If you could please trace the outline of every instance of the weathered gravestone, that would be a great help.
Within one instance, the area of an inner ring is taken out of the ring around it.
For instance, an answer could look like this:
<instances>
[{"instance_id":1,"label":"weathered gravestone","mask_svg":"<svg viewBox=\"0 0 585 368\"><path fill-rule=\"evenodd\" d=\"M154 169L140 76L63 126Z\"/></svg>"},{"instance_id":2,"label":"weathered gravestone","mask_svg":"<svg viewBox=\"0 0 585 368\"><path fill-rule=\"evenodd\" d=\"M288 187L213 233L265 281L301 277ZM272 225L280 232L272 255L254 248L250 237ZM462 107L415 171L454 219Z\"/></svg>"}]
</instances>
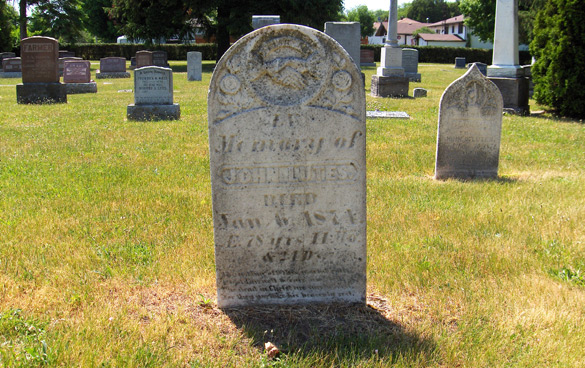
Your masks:
<instances>
[{"instance_id":1,"label":"weathered gravestone","mask_svg":"<svg viewBox=\"0 0 585 368\"><path fill-rule=\"evenodd\" d=\"M152 54L152 61L154 66L166 67L168 68L169 67L168 60L168 56L166 51L153 51Z\"/></svg>"},{"instance_id":2,"label":"weathered gravestone","mask_svg":"<svg viewBox=\"0 0 585 368\"><path fill-rule=\"evenodd\" d=\"M353 61L341 46L324 33L302 26L285 24L264 27L243 37L228 50L215 68L209 88L208 111L214 230L218 299L219 307L231 307L255 304L292 304L318 302L365 302L366 282L366 224L365 97L360 72Z\"/></svg>"},{"instance_id":3,"label":"weathered gravestone","mask_svg":"<svg viewBox=\"0 0 585 368\"><path fill-rule=\"evenodd\" d=\"M122 57L108 57L100 59L100 69L96 73L96 79L113 78L130 78L130 73L126 71L126 59Z\"/></svg>"},{"instance_id":4,"label":"weathered gravestone","mask_svg":"<svg viewBox=\"0 0 585 368\"><path fill-rule=\"evenodd\" d=\"M59 50L59 58L62 58L75 57L75 52L64 50Z\"/></svg>"},{"instance_id":5,"label":"weathered gravestone","mask_svg":"<svg viewBox=\"0 0 585 368\"><path fill-rule=\"evenodd\" d=\"M202 52L192 51L187 53L187 73L188 81L202 81Z\"/></svg>"},{"instance_id":6,"label":"weathered gravestone","mask_svg":"<svg viewBox=\"0 0 585 368\"><path fill-rule=\"evenodd\" d=\"M440 102L436 158L435 179L459 178L463 179L476 178L497 178L498 168L503 107L502 96L497 86L485 77L474 64L464 75L449 85L443 94Z\"/></svg>"},{"instance_id":7,"label":"weathered gravestone","mask_svg":"<svg viewBox=\"0 0 585 368\"><path fill-rule=\"evenodd\" d=\"M142 50L144 51L140 51L136 52L136 64L135 68L139 68L147 66L153 66L153 53L150 51Z\"/></svg>"},{"instance_id":8,"label":"weathered gravestone","mask_svg":"<svg viewBox=\"0 0 585 368\"><path fill-rule=\"evenodd\" d=\"M64 82L66 86L67 94L96 93L97 91L97 84L91 80L90 62L86 60L69 60L64 63L63 83Z\"/></svg>"},{"instance_id":9,"label":"weathered gravestone","mask_svg":"<svg viewBox=\"0 0 585 368\"><path fill-rule=\"evenodd\" d=\"M129 120L147 121L152 120L172 120L180 118L180 109L179 104L173 103L173 81L172 70L168 68L151 66L147 67L139 68L134 71L134 89L135 103L127 106L127 116Z\"/></svg>"},{"instance_id":10,"label":"weathered gravestone","mask_svg":"<svg viewBox=\"0 0 585 368\"><path fill-rule=\"evenodd\" d=\"M65 85L59 83L58 56L58 42L55 38L35 36L21 40L22 84L17 84L17 103L67 103L67 98L66 89Z\"/></svg>"},{"instance_id":11,"label":"weathered gravestone","mask_svg":"<svg viewBox=\"0 0 585 368\"><path fill-rule=\"evenodd\" d=\"M406 78L407 76L411 82L421 82L421 75L418 71L418 50L409 48L402 48L402 65L404 69Z\"/></svg>"},{"instance_id":12,"label":"weathered gravestone","mask_svg":"<svg viewBox=\"0 0 585 368\"><path fill-rule=\"evenodd\" d=\"M21 57L15 57L13 58L4 58L2 61L2 72L0 72L0 77L5 78L22 78L21 66L22 68Z\"/></svg>"},{"instance_id":13,"label":"weathered gravestone","mask_svg":"<svg viewBox=\"0 0 585 368\"><path fill-rule=\"evenodd\" d=\"M427 90L423 88L414 88L413 91L413 97L416 98L427 97Z\"/></svg>"},{"instance_id":14,"label":"weathered gravestone","mask_svg":"<svg viewBox=\"0 0 585 368\"><path fill-rule=\"evenodd\" d=\"M135 69L136 67L136 57L131 57L130 64L129 68L131 69Z\"/></svg>"}]
</instances>

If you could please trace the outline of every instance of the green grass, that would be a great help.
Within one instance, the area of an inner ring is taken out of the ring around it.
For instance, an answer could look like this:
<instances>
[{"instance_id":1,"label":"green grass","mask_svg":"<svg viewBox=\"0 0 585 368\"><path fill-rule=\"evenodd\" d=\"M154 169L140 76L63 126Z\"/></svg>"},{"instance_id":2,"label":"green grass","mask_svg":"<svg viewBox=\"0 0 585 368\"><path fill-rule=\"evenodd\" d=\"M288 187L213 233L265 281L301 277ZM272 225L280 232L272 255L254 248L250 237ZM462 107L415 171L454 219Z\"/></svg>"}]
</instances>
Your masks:
<instances>
[{"instance_id":1,"label":"green grass","mask_svg":"<svg viewBox=\"0 0 585 368\"><path fill-rule=\"evenodd\" d=\"M203 82L186 82L185 62L173 62L175 101L181 105L180 121L132 122L125 119L127 105L133 102L132 79L98 80L98 94L69 95L67 105L16 105L15 79L0 79L0 367L242 367L387 367L584 367L585 279L585 127L582 122L554 118L547 114L528 117L504 116L498 181L433 181L438 104L445 87L464 72L449 65L420 64L423 83L411 83L409 88L422 87L430 90L426 99L377 99L369 96L369 81L376 68L366 68L367 108L409 112L411 120L367 120L368 236L368 308L261 309L245 313L220 311L215 304L215 281L207 136L206 97L213 64L205 63ZM284 351L276 361L268 359L262 348L266 341L273 341ZM531 102L533 110L543 109Z\"/></svg>"}]
</instances>

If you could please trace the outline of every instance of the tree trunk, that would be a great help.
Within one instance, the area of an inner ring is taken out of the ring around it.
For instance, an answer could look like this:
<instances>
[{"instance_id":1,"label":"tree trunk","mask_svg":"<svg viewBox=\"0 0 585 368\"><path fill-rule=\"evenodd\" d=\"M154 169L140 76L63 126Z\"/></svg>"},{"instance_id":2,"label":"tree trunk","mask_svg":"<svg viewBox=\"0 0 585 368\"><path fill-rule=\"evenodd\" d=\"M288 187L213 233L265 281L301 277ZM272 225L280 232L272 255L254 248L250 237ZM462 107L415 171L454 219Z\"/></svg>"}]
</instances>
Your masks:
<instances>
[{"instance_id":1,"label":"tree trunk","mask_svg":"<svg viewBox=\"0 0 585 368\"><path fill-rule=\"evenodd\" d=\"M222 1L218 6L217 15L217 31L216 35L217 49L217 62L221 57L227 50L230 46L230 37L228 29L228 25L230 20L230 8L226 1Z\"/></svg>"},{"instance_id":2,"label":"tree trunk","mask_svg":"<svg viewBox=\"0 0 585 368\"><path fill-rule=\"evenodd\" d=\"M19 22L20 24L20 39L28 38L27 37L27 18L26 14L27 6L27 0L20 0L19 4L20 10Z\"/></svg>"}]
</instances>

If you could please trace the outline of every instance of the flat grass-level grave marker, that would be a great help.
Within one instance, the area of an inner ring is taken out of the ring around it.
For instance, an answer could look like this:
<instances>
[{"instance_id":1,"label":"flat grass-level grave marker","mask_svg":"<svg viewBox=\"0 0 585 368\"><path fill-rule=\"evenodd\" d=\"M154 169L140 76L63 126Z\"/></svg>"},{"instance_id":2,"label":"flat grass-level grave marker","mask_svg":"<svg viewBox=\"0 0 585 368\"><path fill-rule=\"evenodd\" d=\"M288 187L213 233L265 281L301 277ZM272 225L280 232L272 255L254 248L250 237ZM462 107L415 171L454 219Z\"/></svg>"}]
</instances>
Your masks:
<instances>
[{"instance_id":1,"label":"flat grass-level grave marker","mask_svg":"<svg viewBox=\"0 0 585 368\"><path fill-rule=\"evenodd\" d=\"M259 304L292 304L322 302L365 302L366 282L366 223L365 98L360 72L354 62L338 43L323 33L307 27L287 24L264 27L245 36L228 50L216 67L211 80L208 98L208 112L214 231L218 300L219 307L232 307Z\"/></svg>"},{"instance_id":2,"label":"flat grass-level grave marker","mask_svg":"<svg viewBox=\"0 0 585 368\"><path fill-rule=\"evenodd\" d=\"M126 59L122 57L108 57L100 59L100 69L96 73L96 79L117 78L130 78L130 73L126 69Z\"/></svg>"},{"instance_id":3,"label":"flat grass-level grave marker","mask_svg":"<svg viewBox=\"0 0 585 368\"><path fill-rule=\"evenodd\" d=\"M67 94L97 93L97 86L96 82L91 80L90 62L86 60L68 60L64 62L63 81L66 86Z\"/></svg>"},{"instance_id":4,"label":"flat grass-level grave marker","mask_svg":"<svg viewBox=\"0 0 585 368\"><path fill-rule=\"evenodd\" d=\"M173 77L171 68L167 68L152 66L139 68L134 71L134 89L135 103L127 106L127 118L130 120L147 121L152 120L175 120L180 118L180 109L179 104L173 103Z\"/></svg>"},{"instance_id":5,"label":"flat grass-level grave marker","mask_svg":"<svg viewBox=\"0 0 585 368\"><path fill-rule=\"evenodd\" d=\"M21 46L22 84L17 84L17 103L21 104L66 103L67 101L66 87L58 81L60 80L58 63L59 47L57 39L48 37L34 36L21 40Z\"/></svg>"},{"instance_id":6,"label":"flat grass-level grave marker","mask_svg":"<svg viewBox=\"0 0 585 368\"><path fill-rule=\"evenodd\" d=\"M484 77L475 64L465 74L449 85L443 94L440 101L435 173L435 179L459 178L463 179L480 178L497 178L498 171L503 105L502 96L497 86Z\"/></svg>"}]
</instances>

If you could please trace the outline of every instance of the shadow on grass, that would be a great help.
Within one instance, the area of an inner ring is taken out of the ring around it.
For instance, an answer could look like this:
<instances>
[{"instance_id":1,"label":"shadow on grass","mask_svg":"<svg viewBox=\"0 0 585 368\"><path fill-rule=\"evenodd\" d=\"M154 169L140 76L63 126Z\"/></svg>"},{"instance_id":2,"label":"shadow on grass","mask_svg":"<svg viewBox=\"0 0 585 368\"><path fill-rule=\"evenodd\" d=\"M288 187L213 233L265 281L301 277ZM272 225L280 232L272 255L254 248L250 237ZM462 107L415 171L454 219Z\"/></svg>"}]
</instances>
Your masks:
<instances>
[{"instance_id":1,"label":"shadow on grass","mask_svg":"<svg viewBox=\"0 0 585 368\"><path fill-rule=\"evenodd\" d=\"M408 356L416 360L428 360L436 345L432 340L405 329L399 322L393 321L386 302L379 298L372 303L369 297L368 304L330 304L283 306L258 306L223 310L236 326L244 331L252 340L254 344L263 348L266 342L274 343L284 354L291 353L300 358L314 356L329 357L338 363L343 362L365 360L375 357L390 359L394 361L400 357Z\"/></svg>"},{"instance_id":2,"label":"shadow on grass","mask_svg":"<svg viewBox=\"0 0 585 368\"><path fill-rule=\"evenodd\" d=\"M552 112L532 112L534 113L530 113L527 117L534 118L542 120L546 120L551 121L562 123L576 123L583 124L585 120L574 118L562 117L558 115L556 115Z\"/></svg>"}]
</instances>

